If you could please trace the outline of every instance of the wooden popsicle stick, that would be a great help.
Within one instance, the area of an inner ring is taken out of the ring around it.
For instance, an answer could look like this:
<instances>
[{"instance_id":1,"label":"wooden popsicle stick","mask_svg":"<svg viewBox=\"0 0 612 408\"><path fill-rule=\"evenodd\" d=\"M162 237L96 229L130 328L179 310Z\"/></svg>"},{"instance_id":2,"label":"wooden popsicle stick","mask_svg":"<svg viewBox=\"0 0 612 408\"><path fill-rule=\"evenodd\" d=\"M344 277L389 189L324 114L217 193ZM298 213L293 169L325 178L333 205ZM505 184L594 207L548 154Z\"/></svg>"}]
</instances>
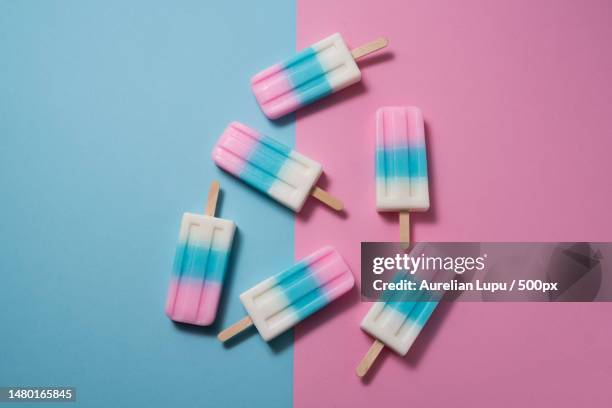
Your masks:
<instances>
[{"instance_id":1,"label":"wooden popsicle stick","mask_svg":"<svg viewBox=\"0 0 612 408\"><path fill-rule=\"evenodd\" d=\"M208 195L207 203L205 211L205 215L209 216L214 217L216 208L217 202L220 186L219 182L215 180L211 184Z\"/></svg>"},{"instance_id":2,"label":"wooden popsicle stick","mask_svg":"<svg viewBox=\"0 0 612 408\"><path fill-rule=\"evenodd\" d=\"M377 339L376 339L371 346L368 351L359 364L356 371L357 376L361 378L365 376L369 370L376 360L378 356L384 347L383 343Z\"/></svg>"},{"instance_id":3,"label":"wooden popsicle stick","mask_svg":"<svg viewBox=\"0 0 612 408\"><path fill-rule=\"evenodd\" d=\"M410 216L409 212L405 211L399 211L400 237L400 243L403 249L407 249L410 245Z\"/></svg>"},{"instance_id":4,"label":"wooden popsicle stick","mask_svg":"<svg viewBox=\"0 0 612 408\"><path fill-rule=\"evenodd\" d=\"M333 196L324 190L316 186L315 186L311 193L311 195L319 200L333 209L337 211L343 211L343 203L337 198Z\"/></svg>"},{"instance_id":5,"label":"wooden popsicle stick","mask_svg":"<svg viewBox=\"0 0 612 408\"><path fill-rule=\"evenodd\" d=\"M380 38L360 46L351 50L351 54L354 59L357 60L368 55L385 47L388 45L388 39L385 37L380 37Z\"/></svg>"},{"instance_id":6,"label":"wooden popsicle stick","mask_svg":"<svg viewBox=\"0 0 612 408\"><path fill-rule=\"evenodd\" d=\"M220 332L217 337L220 342L225 342L248 328L253 325L252 319L248 316L247 316Z\"/></svg>"}]
</instances>

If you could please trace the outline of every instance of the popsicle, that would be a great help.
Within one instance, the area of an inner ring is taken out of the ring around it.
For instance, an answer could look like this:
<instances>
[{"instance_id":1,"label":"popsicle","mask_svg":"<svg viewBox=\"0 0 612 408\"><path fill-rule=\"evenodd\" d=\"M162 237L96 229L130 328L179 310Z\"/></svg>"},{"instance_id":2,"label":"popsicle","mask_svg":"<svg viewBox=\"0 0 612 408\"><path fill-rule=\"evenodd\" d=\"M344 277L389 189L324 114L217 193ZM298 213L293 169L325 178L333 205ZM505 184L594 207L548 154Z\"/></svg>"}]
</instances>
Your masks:
<instances>
[{"instance_id":1,"label":"popsicle","mask_svg":"<svg viewBox=\"0 0 612 408\"><path fill-rule=\"evenodd\" d=\"M238 122L232 122L224 131L212 152L213 159L217 165L245 182L256 189L264 193L297 212L301 210L308 195L313 196L337 211L344 209L341 201L315 185L322 172L322 166L315 161L299 153L285 145L250 128Z\"/></svg>"},{"instance_id":2,"label":"popsicle","mask_svg":"<svg viewBox=\"0 0 612 408\"><path fill-rule=\"evenodd\" d=\"M425 137L423 115L418 107L381 107L376 114L376 202L378 211L398 211L400 223L400 242L407 244L410 242L409 212L414 211L425 211L429 209L429 193Z\"/></svg>"},{"instance_id":3,"label":"popsicle","mask_svg":"<svg viewBox=\"0 0 612 408\"><path fill-rule=\"evenodd\" d=\"M249 315L218 334L218 339L224 342L254 324L256 328L264 340L269 341L328 304L351 289L354 285L354 278L349 267L338 252L334 248L327 246L316 251L285 271L263 281L240 295L240 300Z\"/></svg>"},{"instance_id":4,"label":"popsicle","mask_svg":"<svg viewBox=\"0 0 612 408\"><path fill-rule=\"evenodd\" d=\"M347 87L361 80L361 73L355 61L388 45L387 38L380 38L350 51L340 34L336 33L306 48L291 58L281 63L276 64L255 75L251 81L253 92L264 114L271 119L279 118L317 100Z\"/></svg>"},{"instance_id":5,"label":"popsicle","mask_svg":"<svg viewBox=\"0 0 612 408\"><path fill-rule=\"evenodd\" d=\"M168 317L174 321L203 326L211 325L215 319L236 225L233 221L214 217L219 189L219 183L215 181L211 185L205 215L187 213L183 215L179 236L179 241L175 254L172 276L170 282L165 311Z\"/></svg>"},{"instance_id":6,"label":"popsicle","mask_svg":"<svg viewBox=\"0 0 612 408\"><path fill-rule=\"evenodd\" d=\"M423 293L409 295L399 292L387 300L374 303L362 321L361 328L376 339L358 366L356 372L359 377L364 377L382 350L386 345L399 355L405 356L437 306L440 294L436 294L424 290ZM409 296L418 296L417 300L407 300ZM414 279L409 273L405 278Z\"/></svg>"}]
</instances>

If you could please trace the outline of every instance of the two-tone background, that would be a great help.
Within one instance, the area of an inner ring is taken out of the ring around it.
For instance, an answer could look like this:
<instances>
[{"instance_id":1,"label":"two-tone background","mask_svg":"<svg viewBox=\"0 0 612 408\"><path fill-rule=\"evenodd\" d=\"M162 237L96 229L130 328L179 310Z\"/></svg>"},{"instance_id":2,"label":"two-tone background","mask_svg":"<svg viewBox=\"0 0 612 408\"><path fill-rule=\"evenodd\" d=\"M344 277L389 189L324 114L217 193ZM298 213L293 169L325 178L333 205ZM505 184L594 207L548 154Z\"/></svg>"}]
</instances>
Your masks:
<instances>
[{"instance_id":1,"label":"two-tone background","mask_svg":"<svg viewBox=\"0 0 612 408\"><path fill-rule=\"evenodd\" d=\"M612 396L612 332L610 304L453 304L440 307L406 359L386 352L367 382L359 382L353 370L372 340L357 328L369 305L360 303L357 289L269 346L255 334L226 349L214 337L218 329L244 316L237 294L320 246L331 243L341 251L358 277L360 241L390 241L398 235L397 217L378 215L374 205L374 111L383 105L417 105L423 110L428 138L432 210L413 217L414 239L437 241L612 241L611 201L612 71L612 3L606 0L380 1L317 0L238 2L174 1L0 1L0 386L77 386L78 406L267 406L272 407L383 406L609 406ZM224 191L217 215L235 220L239 229L217 324L207 330L176 325L162 314L182 212L202 212L209 182L218 177ZM214 142L230 120L240 120L293 146L324 165L324 187L345 201L347 213L344 218L311 201L298 216L216 169L209 156ZM389 51L362 62L363 82L274 124L261 115L249 87L249 76L334 31L340 32L353 47L383 34L390 38Z\"/></svg>"}]
</instances>

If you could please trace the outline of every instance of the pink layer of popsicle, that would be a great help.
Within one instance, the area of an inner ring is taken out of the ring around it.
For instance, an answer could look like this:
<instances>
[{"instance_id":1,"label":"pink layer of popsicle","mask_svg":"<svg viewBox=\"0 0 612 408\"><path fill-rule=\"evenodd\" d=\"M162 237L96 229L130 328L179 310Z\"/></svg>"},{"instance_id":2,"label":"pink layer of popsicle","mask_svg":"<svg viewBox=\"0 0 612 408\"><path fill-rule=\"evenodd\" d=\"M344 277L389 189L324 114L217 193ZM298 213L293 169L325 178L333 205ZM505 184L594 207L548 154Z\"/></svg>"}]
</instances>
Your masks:
<instances>
[{"instance_id":1,"label":"pink layer of popsicle","mask_svg":"<svg viewBox=\"0 0 612 408\"><path fill-rule=\"evenodd\" d=\"M268 68L253 76L251 83L253 92L264 114L271 119L275 119L295 110L301 106L301 103L290 80L286 74L281 64L276 64Z\"/></svg>"},{"instance_id":2,"label":"pink layer of popsicle","mask_svg":"<svg viewBox=\"0 0 612 408\"><path fill-rule=\"evenodd\" d=\"M423 118L420 109L413 107L384 107L378 109L376 113L376 118L377 128L376 132L377 136L377 145L388 149L408 146L417 147L424 145L424 131Z\"/></svg>"},{"instance_id":3,"label":"pink layer of popsicle","mask_svg":"<svg viewBox=\"0 0 612 408\"><path fill-rule=\"evenodd\" d=\"M212 153L212 158L217 165L235 176L240 176L247 162L248 158L257 146L260 135L257 131L246 126L238 122L232 122L224 131L218 141Z\"/></svg>"},{"instance_id":4,"label":"pink layer of popsicle","mask_svg":"<svg viewBox=\"0 0 612 408\"><path fill-rule=\"evenodd\" d=\"M334 249L330 247L325 247L313 254L312 258L317 260L309 266L312 271L312 275L319 283L322 290L330 302L345 293L353 287L355 282L354 277L349 267L339 253Z\"/></svg>"},{"instance_id":5,"label":"pink layer of popsicle","mask_svg":"<svg viewBox=\"0 0 612 408\"><path fill-rule=\"evenodd\" d=\"M208 282L197 279L183 278L180 281L173 277L170 282L166 306L166 315L175 321L199 325L211 325L215 318L221 293L221 286L216 282Z\"/></svg>"}]
</instances>

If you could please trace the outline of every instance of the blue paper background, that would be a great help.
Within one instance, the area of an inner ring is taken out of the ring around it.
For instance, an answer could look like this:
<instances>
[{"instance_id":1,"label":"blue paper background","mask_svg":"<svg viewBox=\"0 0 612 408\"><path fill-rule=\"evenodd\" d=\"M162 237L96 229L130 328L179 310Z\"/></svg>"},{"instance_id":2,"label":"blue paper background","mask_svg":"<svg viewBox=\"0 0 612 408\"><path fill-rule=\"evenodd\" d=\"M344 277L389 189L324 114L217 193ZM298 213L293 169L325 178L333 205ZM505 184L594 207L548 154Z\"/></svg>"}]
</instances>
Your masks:
<instances>
[{"instance_id":1,"label":"blue paper background","mask_svg":"<svg viewBox=\"0 0 612 408\"><path fill-rule=\"evenodd\" d=\"M218 330L245 315L237 295L258 281L290 265L293 259L293 213L216 169L209 156L215 140L231 120L239 120L293 145L294 136L293 118L274 126L261 114L250 91L249 80L253 74L292 53L295 47L295 2L253 2L149 1L0 1L0 337L0 386L76 385L78 402L72 406L102 407L119 406L180 407L243 406L290 407L292 400L292 333L285 334L268 346L255 334L226 349L214 338ZM223 193L217 215L236 220L238 232L217 326L209 329L176 326L162 312L182 212L202 212L210 181L219 177Z\"/></svg>"}]
</instances>

